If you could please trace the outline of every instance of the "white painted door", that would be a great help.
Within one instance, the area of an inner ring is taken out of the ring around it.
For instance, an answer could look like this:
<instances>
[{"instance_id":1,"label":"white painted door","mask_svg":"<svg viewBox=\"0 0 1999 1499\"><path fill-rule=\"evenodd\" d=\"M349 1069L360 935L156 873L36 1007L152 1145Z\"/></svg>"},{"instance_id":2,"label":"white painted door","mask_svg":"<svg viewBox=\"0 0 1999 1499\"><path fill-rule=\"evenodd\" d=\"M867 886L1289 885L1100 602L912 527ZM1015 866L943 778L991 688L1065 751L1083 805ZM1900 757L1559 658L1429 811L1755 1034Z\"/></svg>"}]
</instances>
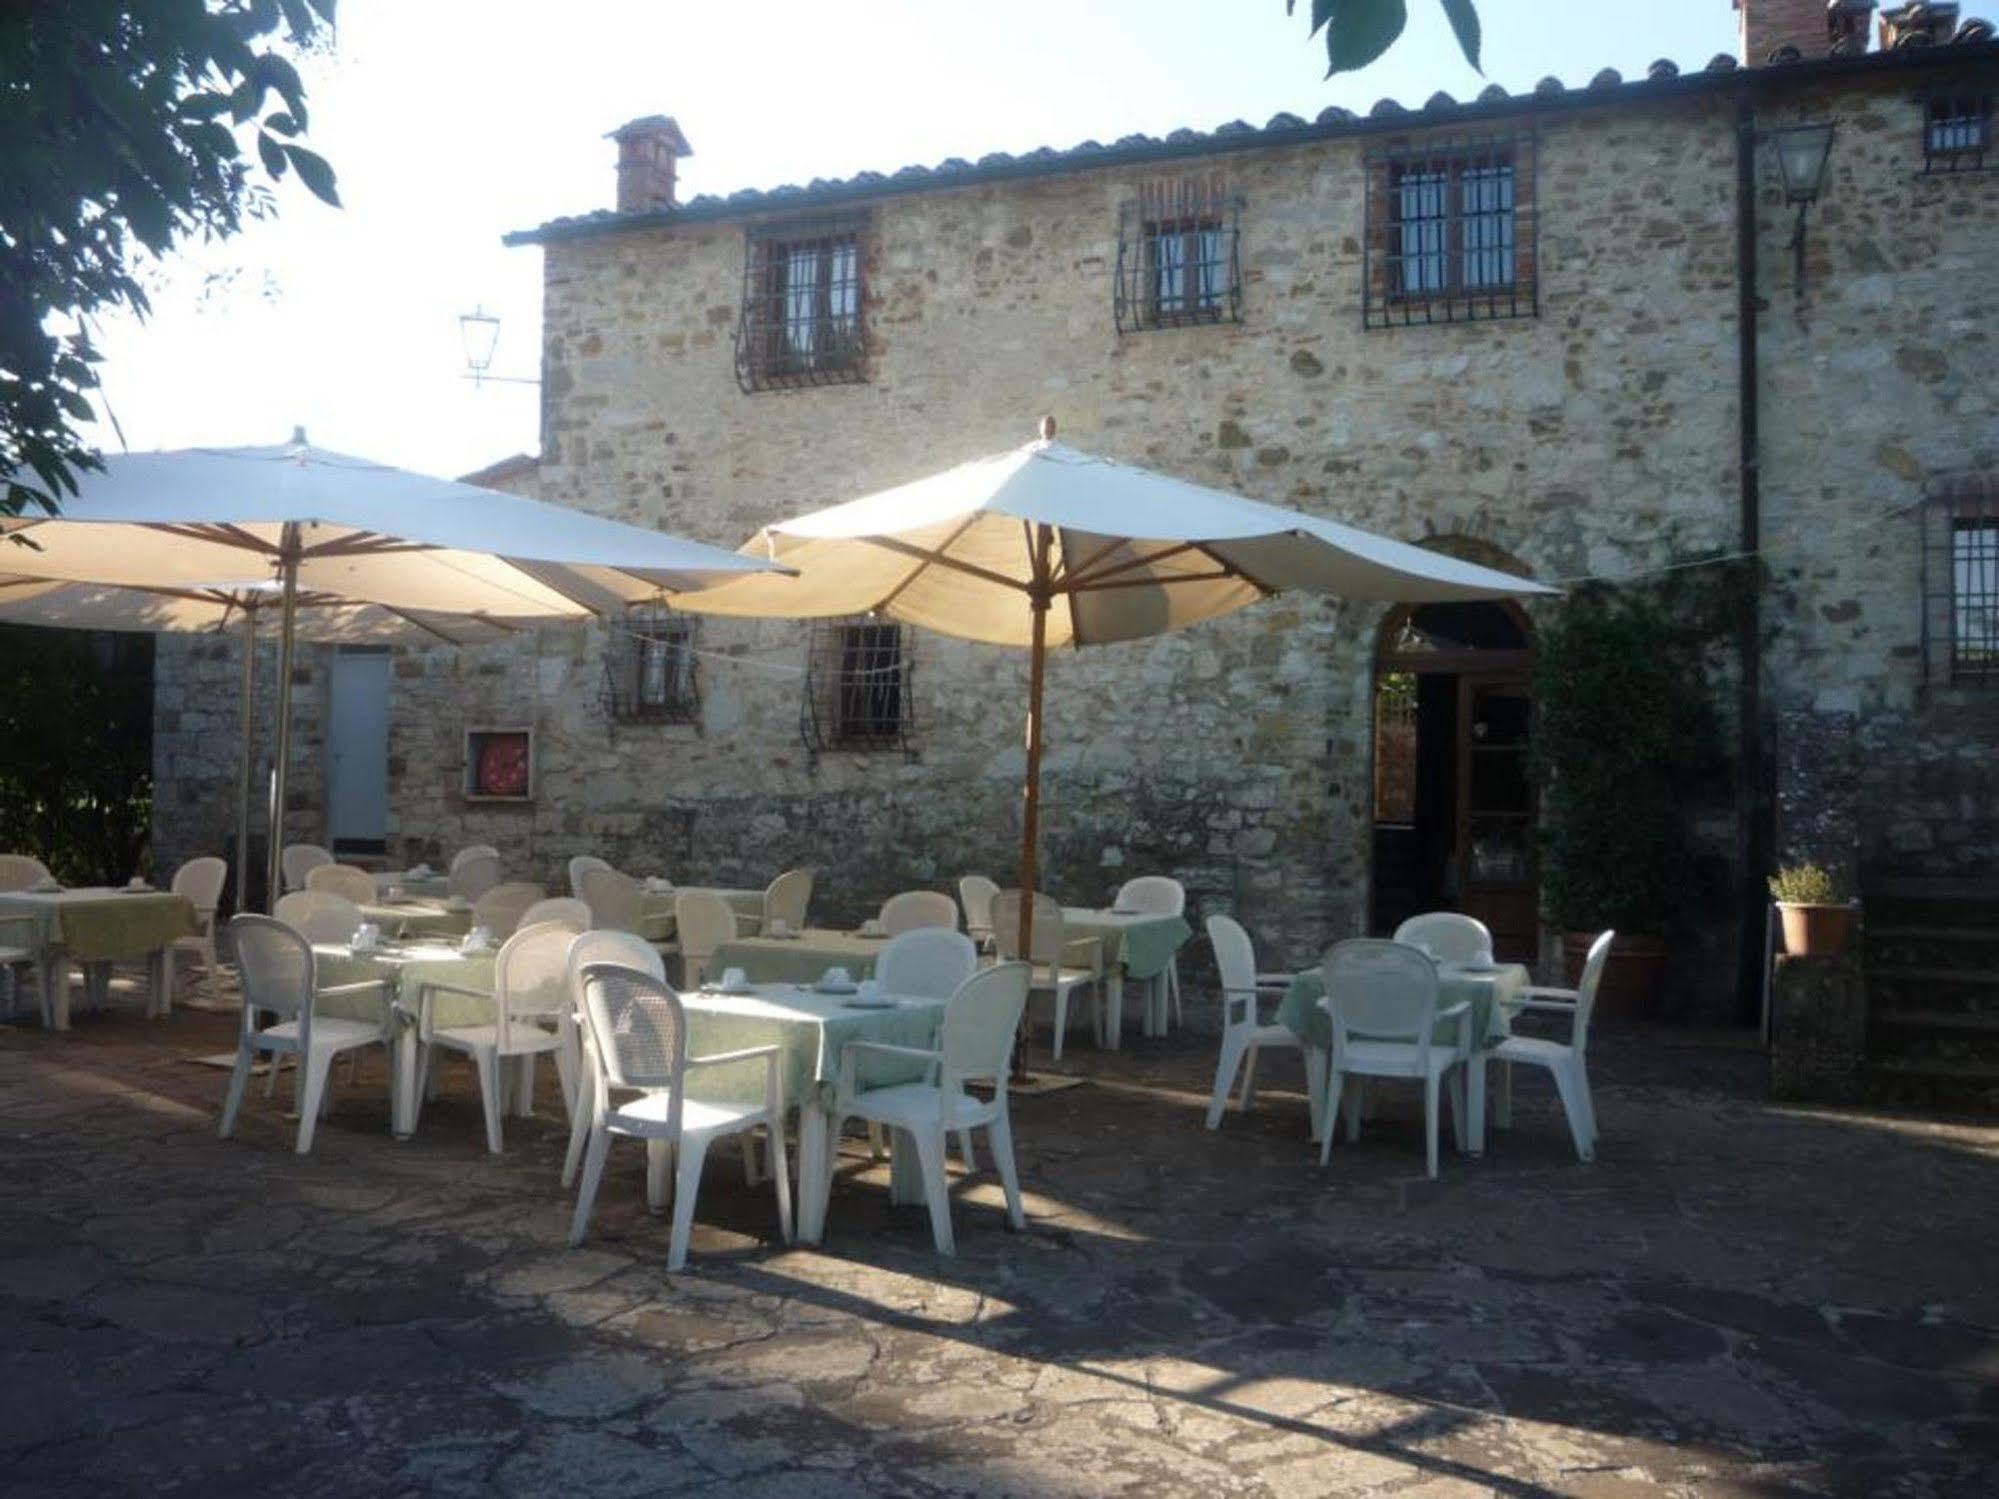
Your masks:
<instances>
[{"instance_id":1,"label":"white painted door","mask_svg":"<svg viewBox=\"0 0 1999 1499\"><path fill-rule=\"evenodd\" d=\"M331 843L382 843L386 838L388 705L391 658L386 651L342 650L333 657L329 729L328 831Z\"/></svg>"}]
</instances>

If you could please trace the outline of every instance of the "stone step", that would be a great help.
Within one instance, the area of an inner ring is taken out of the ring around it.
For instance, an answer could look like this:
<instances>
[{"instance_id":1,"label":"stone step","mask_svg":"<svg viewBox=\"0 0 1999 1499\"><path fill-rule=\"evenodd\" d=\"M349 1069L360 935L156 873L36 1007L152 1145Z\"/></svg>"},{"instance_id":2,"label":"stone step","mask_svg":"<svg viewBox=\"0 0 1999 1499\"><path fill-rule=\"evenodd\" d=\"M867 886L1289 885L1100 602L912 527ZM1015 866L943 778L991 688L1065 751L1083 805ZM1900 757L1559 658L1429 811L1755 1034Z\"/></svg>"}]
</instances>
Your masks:
<instances>
[{"instance_id":1,"label":"stone step","mask_svg":"<svg viewBox=\"0 0 1999 1499\"><path fill-rule=\"evenodd\" d=\"M1871 1059L1863 1070L1863 1081L1868 1094L1879 1101L1929 1109L1965 1109L1984 1113L1999 1112L1999 1062L1923 1059Z\"/></svg>"},{"instance_id":2,"label":"stone step","mask_svg":"<svg viewBox=\"0 0 1999 1499\"><path fill-rule=\"evenodd\" d=\"M1999 1037L1999 1013L1907 1010L1872 1013L1869 1023L1891 1030L1914 1031L1934 1031Z\"/></svg>"},{"instance_id":3,"label":"stone step","mask_svg":"<svg viewBox=\"0 0 1999 1499\"><path fill-rule=\"evenodd\" d=\"M1989 881L1891 880L1866 883L1863 889L1863 907L1868 927L1916 925L1979 929L1999 933L1999 885Z\"/></svg>"},{"instance_id":4,"label":"stone step","mask_svg":"<svg viewBox=\"0 0 1999 1499\"><path fill-rule=\"evenodd\" d=\"M1906 968L1999 971L1999 931L1968 927L1905 924L1868 928L1863 947L1864 961L1869 968Z\"/></svg>"},{"instance_id":5,"label":"stone step","mask_svg":"<svg viewBox=\"0 0 1999 1499\"><path fill-rule=\"evenodd\" d=\"M1865 1052L1869 1063L1930 1064L1951 1068L1968 1065L1999 1065L1999 1014L1928 1010L1870 1013Z\"/></svg>"}]
</instances>

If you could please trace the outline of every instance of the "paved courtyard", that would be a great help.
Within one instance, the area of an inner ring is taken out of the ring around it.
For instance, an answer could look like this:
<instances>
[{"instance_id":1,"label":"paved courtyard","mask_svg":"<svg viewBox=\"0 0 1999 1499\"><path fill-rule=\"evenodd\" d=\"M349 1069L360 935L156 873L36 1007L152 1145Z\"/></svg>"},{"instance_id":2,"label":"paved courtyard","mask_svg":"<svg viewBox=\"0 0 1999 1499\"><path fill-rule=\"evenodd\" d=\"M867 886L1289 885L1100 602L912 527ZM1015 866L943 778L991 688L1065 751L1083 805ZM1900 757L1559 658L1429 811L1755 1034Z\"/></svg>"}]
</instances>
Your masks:
<instances>
[{"instance_id":1,"label":"paved courtyard","mask_svg":"<svg viewBox=\"0 0 1999 1499\"><path fill-rule=\"evenodd\" d=\"M591 1243L568 1251L558 1102L510 1126L505 1158L486 1156L468 1075L455 1069L413 1143L388 1138L380 1055L347 1086L310 1159L293 1157L283 1107L255 1095L234 1142L213 1137L226 1075L186 1060L231 1045L231 1019L183 1010L165 1024L121 1015L83 1019L72 1037L0 1032L0 1494L1175 1495L1994 1494L1999 1484L1999 1129L1906 1117L1771 1107L1753 1053L1606 1034L1598 1063L1601 1160L1578 1166L1540 1078L1482 1163L1447 1156L1440 1182L1423 1182L1415 1119L1398 1101L1323 1173L1306 1149L1295 1059L1269 1067L1278 1091L1213 1135L1200 1128L1210 1043L1146 1040L1117 1058L1071 1053L1088 1084L1015 1105L1031 1231L1008 1233L989 1177L959 1189L960 1259L935 1258L922 1209L890 1209L885 1179L851 1143L823 1249L777 1248L769 1189L746 1190L733 1151L712 1158L689 1273L664 1274L665 1226L642 1209L642 1151L615 1151Z\"/></svg>"}]
</instances>

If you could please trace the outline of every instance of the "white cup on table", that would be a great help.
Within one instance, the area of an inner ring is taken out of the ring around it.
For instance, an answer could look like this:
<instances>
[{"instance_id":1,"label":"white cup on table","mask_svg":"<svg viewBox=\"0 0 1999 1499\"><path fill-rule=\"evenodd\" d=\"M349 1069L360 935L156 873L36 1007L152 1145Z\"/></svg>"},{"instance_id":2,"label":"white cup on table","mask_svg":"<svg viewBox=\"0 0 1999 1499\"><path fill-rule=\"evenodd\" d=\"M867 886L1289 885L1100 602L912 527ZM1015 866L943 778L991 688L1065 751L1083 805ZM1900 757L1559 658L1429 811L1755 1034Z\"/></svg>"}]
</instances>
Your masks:
<instances>
[{"instance_id":1,"label":"white cup on table","mask_svg":"<svg viewBox=\"0 0 1999 1499\"><path fill-rule=\"evenodd\" d=\"M719 987L725 992L733 992L746 989L748 985L746 971L740 967L731 966L724 969L719 982Z\"/></svg>"},{"instance_id":2,"label":"white cup on table","mask_svg":"<svg viewBox=\"0 0 1999 1499\"><path fill-rule=\"evenodd\" d=\"M790 935L790 925L787 919L780 918L773 918L768 925L769 934L778 937L785 937Z\"/></svg>"}]
</instances>

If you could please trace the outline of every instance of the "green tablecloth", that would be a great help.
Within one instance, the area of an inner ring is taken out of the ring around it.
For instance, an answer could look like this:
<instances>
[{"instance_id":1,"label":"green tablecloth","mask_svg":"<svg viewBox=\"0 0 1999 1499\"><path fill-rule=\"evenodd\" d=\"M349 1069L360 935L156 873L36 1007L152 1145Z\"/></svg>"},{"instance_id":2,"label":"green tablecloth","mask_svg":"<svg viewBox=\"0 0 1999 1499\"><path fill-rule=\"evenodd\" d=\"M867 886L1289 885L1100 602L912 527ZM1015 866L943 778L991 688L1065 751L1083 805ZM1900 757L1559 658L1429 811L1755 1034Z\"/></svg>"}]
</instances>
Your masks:
<instances>
[{"instance_id":1,"label":"green tablecloth","mask_svg":"<svg viewBox=\"0 0 1999 1499\"><path fill-rule=\"evenodd\" d=\"M675 900L679 893L700 891L721 895L737 916L739 932L751 936L760 928L764 905L764 891L711 887L683 887L666 891L644 890L641 896L640 934L652 942L671 942L676 936Z\"/></svg>"},{"instance_id":2,"label":"green tablecloth","mask_svg":"<svg viewBox=\"0 0 1999 1499\"><path fill-rule=\"evenodd\" d=\"M943 1002L910 1001L893 1010L848 1009L841 997L821 995L789 984L769 984L750 997L691 991L682 998L688 1022L690 1057L769 1045L782 1047L780 1066L787 1108L811 1102L821 1088L831 1088L838 1078L841 1050L848 1042L862 1040L924 1048L933 1046ZM693 1070L689 1075L689 1096L717 1102L749 1102L761 1099L765 1075L762 1062ZM860 1084L876 1086L915 1079L923 1073L923 1065L890 1058L870 1058L856 1072Z\"/></svg>"},{"instance_id":3,"label":"green tablecloth","mask_svg":"<svg viewBox=\"0 0 1999 1499\"><path fill-rule=\"evenodd\" d=\"M0 895L0 914L32 916L37 920L37 945L46 951L62 950L73 962L136 961L199 929L192 905L182 896L162 891L135 893L100 886L46 893L10 892Z\"/></svg>"},{"instance_id":4,"label":"green tablecloth","mask_svg":"<svg viewBox=\"0 0 1999 1499\"><path fill-rule=\"evenodd\" d=\"M1447 1008L1465 1000L1471 1004L1471 1035L1476 1049L1487 1049L1509 1034L1507 1006L1528 983L1528 971L1520 964L1507 964L1492 973L1472 973L1447 966L1440 967L1439 1008ZM1298 974L1289 985L1277 1011L1277 1019L1309 1045L1327 1049L1332 1042L1331 1019L1320 1003L1327 993L1321 972L1315 969ZM1440 1041L1454 1040L1456 1020L1439 1025L1434 1038Z\"/></svg>"},{"instance_id":5,"label":"green tablecloth","mask_svg":"<svg viewBox=\"0 0 1999 1499\"><path fill-rule=\"evenodd\" d=\"M1085 938L1099 942L1105 971L1121 964L1126 977L1147 980L1165 971L1180 948L1193 936L1193 930L1183 917L1167 915L1126 916L1089 908L1063 908L1065 945Z\"/></svg>"},{"instance_id":6,"label":"green tablecloth","mask_svg":"<svg viewBox=\"0 0 1999 1499\"><path fill-rule=\"evenodd\" d=\"M376 924L384 936L392 938L459 937L470 931L473 915L471 908L451 909L439 902L407 900L398 903L365 905L360 908L365 919Z\"/></svg>"},{"instance_id":7,"label":"green tablecloth","mask_svg":"<svg viewBox=\"0 0 1999 1499\"><path fill-rule=\"evenodd\" d=\"M344 945L315 945L319 983L323 988L384 978L390 981L389 994L398 1011L412 1023L419 1010L423 985L441 982L484 991L492 989L495 954L465 955L444 944L425 944L390 952L361 954ZM433 998L432 1023L446 1027L489 1023L494 1018L490 1000L455 994L438 994ZM315 1014L380 1022L383 1018L380 996L374 994L324 996L315 1007Z\"/></svg>"},{"instance_id":8,"label":"green tablecloth","mask_svg":"<svg viewBox=\"0 0 1999 1499\"><path fill-rule=\"evenodd\" d=\"M793 938L781 939L765 936L740 938L720 945L706 967L709 974L718 976L730 967L742 968L751 984L811 984L833 966L843 966L856 981L871 976L886 939L861 937L849 932L809 928Z\"/></svg>"}]
</instances>

